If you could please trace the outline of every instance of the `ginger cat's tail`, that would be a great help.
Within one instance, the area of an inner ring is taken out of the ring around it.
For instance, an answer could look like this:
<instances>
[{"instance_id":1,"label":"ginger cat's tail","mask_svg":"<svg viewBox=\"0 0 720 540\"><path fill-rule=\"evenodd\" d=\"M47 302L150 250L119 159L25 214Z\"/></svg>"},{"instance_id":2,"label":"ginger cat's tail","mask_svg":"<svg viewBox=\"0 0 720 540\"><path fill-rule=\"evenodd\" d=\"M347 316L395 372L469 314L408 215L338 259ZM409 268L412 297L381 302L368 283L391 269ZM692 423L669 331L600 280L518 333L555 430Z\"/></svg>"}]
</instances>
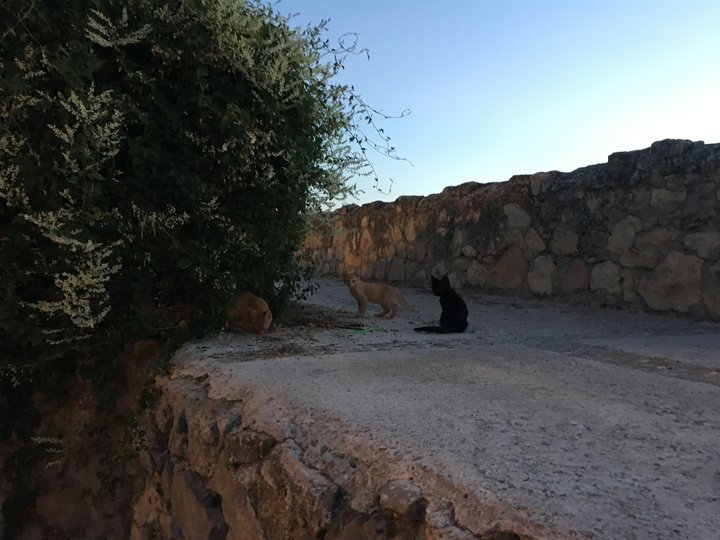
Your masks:
<instances>
[{"instance_id":1,"label":"ginger cat's tail","mask_svg":"<svg viewBox=\"0 0 720 540\"><path fill-rule=\"evenodd\" d=\"M406 300L402 294L398 291L397 290L397 294L396 298L401 305L407 310L411 312L415 312L415 311L412 307Z\"/></svg>"}]
</instances>

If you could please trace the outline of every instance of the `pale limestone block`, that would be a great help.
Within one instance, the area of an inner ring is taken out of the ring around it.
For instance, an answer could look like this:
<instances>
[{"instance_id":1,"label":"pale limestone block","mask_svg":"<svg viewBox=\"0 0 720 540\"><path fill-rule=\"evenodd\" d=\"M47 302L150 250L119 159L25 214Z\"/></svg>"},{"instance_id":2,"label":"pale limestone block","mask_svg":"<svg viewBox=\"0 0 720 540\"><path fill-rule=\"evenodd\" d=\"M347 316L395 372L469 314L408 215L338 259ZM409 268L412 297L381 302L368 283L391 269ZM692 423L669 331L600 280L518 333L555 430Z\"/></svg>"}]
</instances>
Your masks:
<instances>
[{"instance_id":1,"label":"pale limestone block","mask_svg":"<svg viewBox=\"0 0 720 540\"><path fill-rule=\"evenodd\" d=\"M521 250L517 247L511 247L502 255L490 272L487 282L489 286L502 289L512 289L517 288L524 282L526 271L526 263Z\"/></svg>"},{"instance_id":2,"label":"pale limestone block","mask_svg":"<svg viewBox=\"0 0 720 540\"><path fill-rule=\"evenodd\" d=\"M546 249L546 245L540 236L538 232L534 229L530 229L525 233L524 243L525 247L529 250L534 253L538 253L543 251Z\"/></svg>"},{"instance_id":3,"label":"pale limestone block","mask_svg":"<svg viewBox=\"0 0 720 540\"><path fill-rule=\"evenodd\" d=\"M654 271L642 277L639 283L639 293L651 308L662 311L674 310L684 313L691 307L699 301L701 294L702 260L694 256L686 255L678 251L673 251L662 261L658 265Z\"/></svg>"},{"instance_id":4,"label":"pale limestone block","mask_svg":"<svg viewBox=\"0 0 720 540\"><path fill-rule=\"evenodd\" d=\"M508 227L514 228L521 227L526 227L530 225L531 221L531 216L516 203L504 205L503 210L508 220Z\"/></svg>"},{"instance_id":5,"label":"pale limestone block","mask_svg":"<svg viewBox=\"0 0 720 540\"><path fill-rule=\"evenodd\" d=\"M686 197L686 190L678 191L673 191L662 188L652 190L650 203L653 208L663 211L668 211L675 208L685 201Z\"/></svg>"},{"instance_id":6,"label":"pale limestone block","mask_svg":"<svg viewBox=\"0 0 720 540\"><path fill-rule=\"evenodd\" d=\"M628 251L633 245L636 237L636 233L642 228L642 222L635 216L628 216L617 223L612 227L610 235L608 239L608 247L610 252L617 254Z\"/></svg>"},{"instance_id":7,"label":"pale limestone block","mask_svg":"<svg viewBox=\"0 0 720 540\"><path fill-rule=\"evenodd\" d=\"M570 231L566 229L558 228L554 232L551 244L551 250L554 254L564 256L575 255L578 251L577 246L578 240L578 236L574 231Z\"/></svg>"},{"instance_id":8,"label":"pale limestone block","mask_svg":"<svg viewBox=\"0 0 720 540\"><path fill-rule=\"evenodd\" d=\"M546 295L552 294L552 282L556 269L556 265L551 255L543 255L536 258L533 262L533 269L528 275L527 279L530 289L537 294Z\"/></svg>"},{"instance_id":9,"label":"pale limestone block","mask_svg":"<svg viewBox=\"0 0 720 540\"><path fill-rule=\"evenodd\" d=\"M488 273L488 269L478 261L474 260L475 261L471 261L466 273L468 283L472 286L484 286L487 280Z\"/></svg>"}]
</instances>

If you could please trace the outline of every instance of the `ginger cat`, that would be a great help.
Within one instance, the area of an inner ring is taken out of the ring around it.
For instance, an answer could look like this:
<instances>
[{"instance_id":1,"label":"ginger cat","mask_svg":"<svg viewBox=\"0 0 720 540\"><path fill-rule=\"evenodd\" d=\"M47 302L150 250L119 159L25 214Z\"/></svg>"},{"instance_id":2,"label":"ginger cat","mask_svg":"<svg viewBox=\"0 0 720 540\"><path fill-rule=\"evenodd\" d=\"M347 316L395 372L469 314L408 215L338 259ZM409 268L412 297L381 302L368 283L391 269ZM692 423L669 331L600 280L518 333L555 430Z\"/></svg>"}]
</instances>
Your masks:
<instances>
[{"instance_id":1,"label":"ginger cat","mask_svg":"<svg viewBox=\"0 0 720 540\"><path fill-rule=\"evenodd\" d=\"M380 283L365 282L356 276L347 272L343 272L343 280L348 287L352 295L356 299L358 306L358 317L364 317L366 313L367 307L369 302L381 305L384 310L376 316L380 317L393 318L396 314L398 309L397 300L406 310L413 311L412 307L408 304L400 292L394 287L388 284Z\"/></svg>"},{"instance_id":2,"label":"ginger cat","mask_svg":"<svg viewBox=\"0 0 720 540\"><path fill-rule=\"evenodd\" d=\"M241 291L224 309L223 315L227 327L234 331L241 331L258 334L262 334L266 332L272 322L272 313L269 306L265 300L258 296L248 291Z\"/></svg>"}]
</instances>

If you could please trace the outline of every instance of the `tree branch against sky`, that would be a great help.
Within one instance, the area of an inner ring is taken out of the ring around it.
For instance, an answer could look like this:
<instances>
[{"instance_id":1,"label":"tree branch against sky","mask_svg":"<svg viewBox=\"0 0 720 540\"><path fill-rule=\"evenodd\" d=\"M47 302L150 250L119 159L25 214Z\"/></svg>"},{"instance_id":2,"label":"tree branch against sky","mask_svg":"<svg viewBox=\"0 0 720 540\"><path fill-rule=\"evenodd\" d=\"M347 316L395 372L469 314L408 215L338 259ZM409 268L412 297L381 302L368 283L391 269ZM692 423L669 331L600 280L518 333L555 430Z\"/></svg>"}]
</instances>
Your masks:
<instances>
[{"instance_id":1,"label":"tree branch against sky","mask_svg":"<svg viewBox=\"0 0 720 540\"><path fill-rule=\"evenodd\" d=\"M720 143L720 72L717 68L720 51L720 2L713 0L655 0L588 2L572 0L480 2L470 0L431 2L410 0L354 2L327 0L282 0L277 6L282 13L296 13L291 22L298 25L327 18L330 38L353 32L358 35L358 47L367 49L369 55L349 58L339 78L359 87L366 102L391 115L411 109L411 116L384 125L399 153L415 165L378 158L373 160L383 194L367 180L358 179L364 192L359 201L394 200L398 195L438 193L443 187L469 181L506 181L511 175L550 170L568 170L605 161L611 152L647 147L655 141L672 137Z\"/></svg>"}]
</instances>

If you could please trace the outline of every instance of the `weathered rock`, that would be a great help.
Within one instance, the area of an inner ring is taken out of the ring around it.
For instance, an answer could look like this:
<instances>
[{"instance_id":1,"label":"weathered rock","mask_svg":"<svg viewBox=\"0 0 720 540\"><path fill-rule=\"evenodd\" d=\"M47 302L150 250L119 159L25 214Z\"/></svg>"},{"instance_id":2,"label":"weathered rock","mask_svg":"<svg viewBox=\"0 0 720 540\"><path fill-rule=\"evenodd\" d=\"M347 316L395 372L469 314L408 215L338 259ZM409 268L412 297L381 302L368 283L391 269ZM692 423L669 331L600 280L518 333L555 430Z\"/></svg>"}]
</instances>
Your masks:
<instances>
[{"instance_id":1,"label":"weathered rock","mask_svg":"<svg viewBox=\"0 0 720 540\"><path fill-rule=\"evenodd\" d=\"M513 289L519 287L524 281L526 270L526 264L521 250L517 247L510 247L500 258L490 272L486 282L488 286L501 289Z\"/></svg>"},{"instance_id":2,"label":"weathered rock","mask_svg":"<svg viewBox=\"0 0 720 540\"><path fill-rule=\"evenodd\" d=\"M222 500L217 494L207 489L199 475L190 471L180 471L173 476L170 495L172 512L178 529L182 532L182 538L201 538L211 540L225 540L227 533L227 525L224 520L221 509Z\"/></svg>"},{"instance_id":3,"label":"weathered rock","mask_svg":"<svg viewBox=\"0 0 720 540\"><path fill-rule=\"evenodd\" d=\"M536 258L533 262L533 269L528 275L527 279L531 290L536 293L542 295L548 295L552 294L553 289L552 285L556 267L552 256L544 255Z\"/></svg>"},{"instance_id":4,"label":"weathered rock","mask_svg":"<svg viewBox=\"0 0 720 540\"><path fill-rule=\"evenodd\" d=\"M716 232L703 232L701 233L691 233L686 236L684 242L685 246L694 251L699 256L705 259L711 259L716 260L720 254L720 233Z\"/></svg>"},{"instance_id":5,"label":"weathered rock","mask_svg":"<svg viewBox=\"0 0 720 540\"><path fill-rule=\"evenodd\" d=\"M488 274L488 269L484 265L477 261L472 261L468 267L466 274L468 283L472 286L482 286L486 283Z\"/></svg>"},{"instance_id":6,"label":"weathered rock","mask_svg":"<svg viewBox=\"0 0 720 540\"><path fill-rule=\"evenodd\" d=\"M680 207L680 205L686 200L686 194L685 190L677 192L661 188L652 191L651 198L651 206L661 212L668 212Z\"/></svg>"},{"instance_id":7,"label":"weathered rock","mask_svg":"<svg viewBox=\"0 0 720 540\"><path fill-rule=\"evenodd\" d=\"M561 228L559 228L554 231L551 243L551 251L557 255L564 256L575 255L578 251L578 235L573 231Z\"/></svg>"},{"instance_id":8,"label":"weathered rock","mask_svg":"<svg viewBox=\"0 0 720 540\"><path fill-rule=\"evenodd\" d=\"M619 270L616 264L610 261L605 262L595 265L592 270L590 280L590 288L594 291L599 291L611 295L615 295L621 291Z\"/></svg>"},{"instance_id":9,"label":"weathered rock","mask_svg":"<svg viewBox=\"0 0 720 540\"><path fill-rule=\"evenodd\" d=\"M469 268L470 264L470 261L466 258L462 257L459 258L454 260L453 264L453 268L456 270L461 271L465 271Z\"/></svg>"},{"instance_id":10,"label":"weathered rock","mask_svg":"<svg viewBox=\"0 0 720 540\"><path fill-rule=\"evenodd\" d=\"M463 256L464 256L471 259L476 257L477 255L477 250L473 247L470 245L464 245L461 251Z\"/></svg>"},{"instance_id":11,"label":"weathered rock","mask_svg":"<svg viewBox=\"0 0 720 540\"><path fill-rule=\"evenodd\" d=\"M663 228L650 231L641 235L638 240L638 248L640 252L658 253L667 248L667 246L672 246L675 239L678 235L677 231L669 228Z\"/></svg>"},{"instance_id":12,"label":"weathered rock","mask_svg":"<svg viewBox=\"0 0 720 540\"><path fill-rule=\"evenodd\" d=\"M707 309L714 317L720 317L720 261L706 270L703 279L703 298Z\"/></svg>"},{"instance_id":13,"label":"weathered rock","mask_svg":"<svg viewBox=\"0 0 720 540\"><path fill-rule=\"evenodd\" d=\"M562 277L560 286L563 291L567 293L572 293L582 291L588 289L588 279L586 266L582 260L577 258L572 261L563 277Z\"/></svg>"},{"instance_id":14,"label":"weathered rock","mask_svg":"<svg viewBox=\"0 0 720 540\"><path fill-rule=\"evenodd\" d=\"M516 203L512 203L504 206L503 209L508 221L508 227L514 228L517 227L526 227L530 225L532 220L529 214Z\"/></svg>"},{"instance_id":15,"label":"weathered rock","mask_svg":"<svg viewBox=\"0 0 720 540\"><path fill-rule=\"evenodd\" d=\"M531 189L533 195L537 195L543 191L557 178L559 174L556 170L551 172L543 172L532 175L530 179Z\"/></svg>"},{"instance_id":16,"label":"weathered rock","mask_svg":"<svg viewBox=\"0 0 720 540\"><path fill-rule=\"evenodd\" d=\"M612 227L610 235L608 239L608 248L611 253L624 253L632 247L635 240L636 234L643 227L641 222L636 216L628 216L617 223Z\"/></svg>"},{"instance_id":17,"label":"weathered rock","mask_svg":"<svg viewBox=\"0 0 720 540\"><path fill-rule=\"evenodd\" d=\"M702 260L696 257L685 255L677 251L673 251L651 272L642 278L639 283L639 293L648 305L654 309L662 311L674 310L679 312L685 313L700 300L701 290L701 276Z\"/></svg>"},{"instance_id":18,"label":"weathered rock","mask_svg":"<svg viewBox=\"0 0 720 540\"><path fill-rule=\"evenodd\" d=\"M390 263L390 267L388 271L388 280L397 282L405 280L404 267L404 260L396 258Z\"/></svg>"},{"instance_id":19,"label":"weathered rock","mask_svg":"<svg viewBox=\"0 0 720 540\"><path fill-rule=\"evenodd\" d=\"M651 269L656 266L658 257L656 253L649 251L636 253L634 252L627 252L622 254L620 258L620 262L622 266L632 268L638 268Z\"/></svg>"},{"instance_id":20,"label":"weathered rock","mask_svg":"<svg viewBox=\"0 0 720 540\"><path fill-rule=\"evenodd\" d=\"M380 507L384 509L392 512L401 518L407 518L419 522L423 521L427 507L428 501L422 495L422 490L416 485L411 482L404 480L393 480L386 483L380 491L379 502Z\"/></svg>"},{"instance_id":21,"label":"weathered rock","mask_svg":"<svg viewBox=\"0 0 720 540\"><path fill-rule=\"evenodd\" d=\"M529 229L525 235L524 242L525 247L533 253L540 253L546 249L546 245L538 233L535 229Z\"/></svg>"}]
</instances>

